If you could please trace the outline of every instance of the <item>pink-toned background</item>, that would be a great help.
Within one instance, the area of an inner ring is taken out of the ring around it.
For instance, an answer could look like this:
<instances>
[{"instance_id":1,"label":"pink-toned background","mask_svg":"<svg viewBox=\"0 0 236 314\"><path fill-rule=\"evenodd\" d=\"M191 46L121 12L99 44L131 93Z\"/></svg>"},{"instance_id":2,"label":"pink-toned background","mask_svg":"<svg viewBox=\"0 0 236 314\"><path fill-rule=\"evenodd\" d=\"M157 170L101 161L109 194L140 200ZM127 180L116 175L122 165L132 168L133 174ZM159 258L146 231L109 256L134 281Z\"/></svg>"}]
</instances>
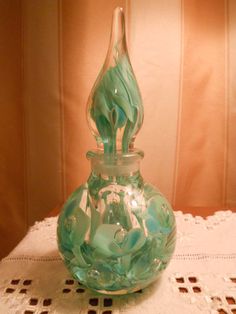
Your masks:
<instances>
[{"instance_id":1,"label":"pink-toned background","mask_svg":"<svg viewBox=\"0 0 236 314\"><path fill-rule=\"evenodd\" d=\"M25 233L29 225L47 215L49 211L62 202L80 184L86 180L89 173L89 164L85 157L86 151L96 146L87 126L85 114L86 103L90 90L103 63L108 44L112 11L117 6L123 6L126 14L128 33L128 43L132 64L141 89L145 108L145 118L143 127L135 144L146 152L142 165L143 177L157 186L170 199L174 208L192 211L197 207L200 214L204 214L202 207L231 208L236 207L236 168L235 164L236 144L236 2L232 0L129 0L125 1L111 0L42 0L0 0L0 123L1 127L0 142L0 230L1 256L5 255Z\"/></svg>"}]
</instances>

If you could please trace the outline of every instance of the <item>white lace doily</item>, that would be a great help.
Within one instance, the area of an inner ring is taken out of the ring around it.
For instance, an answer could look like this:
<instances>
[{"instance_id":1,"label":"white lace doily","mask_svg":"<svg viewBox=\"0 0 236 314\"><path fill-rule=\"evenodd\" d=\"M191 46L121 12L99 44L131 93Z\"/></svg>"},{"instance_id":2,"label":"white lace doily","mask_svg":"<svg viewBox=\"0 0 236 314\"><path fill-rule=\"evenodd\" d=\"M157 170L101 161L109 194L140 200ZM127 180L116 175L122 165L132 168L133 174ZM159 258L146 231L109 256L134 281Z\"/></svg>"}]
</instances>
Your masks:
<instances>
[{"instance_id":1,"label":"white lace doily","mask_svg":"<svg viewBox=\"0 0 236 314\"><path fill-rule=\"evenodd\" d=\"M56 224L57 218L49 218L34 225L20 244L15 248L11 254L0 262L0 314L29 314L33 313L38 314L56 313L65 314L143 314L167 314L178 313L185 314L205 313L236 314L236 214L229 211L220 211L205 219L180 212L176 212L177 230L177 246L170 264L158 282L142 291L127 296L113 297L96 294L77 283L70 275L64 265L58 253L56 241Z\"/></svg>"}]
</instances>

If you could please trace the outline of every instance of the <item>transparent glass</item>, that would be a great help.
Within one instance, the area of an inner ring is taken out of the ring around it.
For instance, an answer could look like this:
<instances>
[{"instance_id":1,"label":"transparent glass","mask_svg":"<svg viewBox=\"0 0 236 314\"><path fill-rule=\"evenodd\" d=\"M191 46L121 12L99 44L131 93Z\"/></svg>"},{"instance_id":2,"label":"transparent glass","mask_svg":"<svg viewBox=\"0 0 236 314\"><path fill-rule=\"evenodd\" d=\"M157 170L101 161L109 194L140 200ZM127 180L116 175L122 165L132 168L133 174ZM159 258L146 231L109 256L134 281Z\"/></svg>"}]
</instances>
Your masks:
<instances>
[{"instance_id":1,"label":"transparent glass","mask_svg":"<svg viewBox=\"0 0 236 314\"><path fill-rule=\"evenodd\" d=\"M88 157L91 161L92 171L88 181L74 192L67 201L59 218L58 225L58 245L66 265L75 278L88 287L101 293L112 294L122 294L134 292L146 286L158 278L169 262L175 247L175 219L170 205L163 195L153 186L144 182L139 170L139 162L143 155L141 151L134 151L127 154L117 154L114 158L108 157L98 152L89 152Z\"/></svg>"},{"instance_id":2,"label":"transparent glass","mask_svg":"<svg viewBox=\"0 0 236 314\"><path fill-rule=\"evenodd\" d=\"M76 279L86 286L101 293L112 294L120 294L131 293L144 287L156 280L168 264L173 253L175 245L175 219L170 205L163 195L153 186L144 182L139 169L140 161L143 157L143 152L134 148L134 140L143 122L143 106L138 86L129 59L125 37L124 13L122 9L118 8L114 10L110 44L104 65L90 94L87 109L87 116L90 127L97 141L97 150L88 152L87 156L91 163L91 173L86 183L81 186L69 197L62 210L58 220L58 246L65 264Z\"/></svg>"},{"instance_id":3,"label":"transparent glass","mask_svg":"<svg viewBox=\"0 0 236 314\"><path fill-rule=\"evenodd\" d=\"M113 15L113 20L109 46L105 62L90 94L87 106L87 115L88 123L97 142L98 148L104 150L105 153L114 153L118 150L122 150L125 154L132 147L136 135L141 127L143 120L143 108L141 96L130 61L127 49L125 30L125 23L123 10L120 8L115 8Z\"/></svg>"}]
</instances>

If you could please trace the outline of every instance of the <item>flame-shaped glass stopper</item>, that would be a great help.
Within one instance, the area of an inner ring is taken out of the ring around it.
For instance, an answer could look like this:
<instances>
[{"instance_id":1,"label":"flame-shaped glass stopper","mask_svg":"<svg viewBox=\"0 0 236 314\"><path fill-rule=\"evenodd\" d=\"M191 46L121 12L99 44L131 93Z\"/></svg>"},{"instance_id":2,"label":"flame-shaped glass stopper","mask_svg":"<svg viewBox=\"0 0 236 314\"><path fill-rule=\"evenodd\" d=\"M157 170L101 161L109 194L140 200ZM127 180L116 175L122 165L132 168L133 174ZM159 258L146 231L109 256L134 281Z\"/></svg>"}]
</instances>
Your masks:
<instances>
[{"instance_id":1,"label":"flame-shaped glass stopper","mask_svg":"<svg viewBox=\"0 0 236 314\"><path fill-rule=\"evenodd\" d=\"M126 153L133 149L133 143L136 135L141 127L143 120L143 108L141 96L133 70L129 58L126 41L125 24L123 9L118 7L114 11L109 46L106 58L104 64L92 90L88 101L87 112L89 124L92 131L97 141L98 149L104 149L104 153L113 154L119 151Z\"/></svg>"}]
</instances>

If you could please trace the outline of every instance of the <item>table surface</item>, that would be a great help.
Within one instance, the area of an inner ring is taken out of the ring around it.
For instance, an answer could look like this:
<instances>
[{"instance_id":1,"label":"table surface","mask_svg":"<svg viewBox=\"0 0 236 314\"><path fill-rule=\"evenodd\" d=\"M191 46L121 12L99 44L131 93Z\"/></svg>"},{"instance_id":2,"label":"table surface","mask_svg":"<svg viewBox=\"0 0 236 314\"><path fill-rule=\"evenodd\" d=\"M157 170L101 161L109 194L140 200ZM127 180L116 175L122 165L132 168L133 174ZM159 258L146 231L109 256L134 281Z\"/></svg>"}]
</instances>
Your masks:
<instances>
[{"instance_id":1,"label":"table surface","mask_svg":"<svg viewBox=\"0 0 236 314\"><path fill-rule=\"evenodd\" d=\"M29 314L34 313L39 314L54 313L71 314L75 313L84 314L123 314L127 313L134 314L145 313L149 314L192 313L214 313L227 314L236 313L236 213L229 211L219 211L205 219L200 216L194 217L190 214L184 214L179 211L175 213L177 225L177 246L173 257L169 265L159 280L154 284L143 290L131 295L116 297L106 296L97 294L82 286L71 277L64 265L58 253L56 239L56 229L57 217L50 217L41 222L36 223L30 230L27 235L13 251L0 264L0 313Z\"/></svg>"}]
</instances>

